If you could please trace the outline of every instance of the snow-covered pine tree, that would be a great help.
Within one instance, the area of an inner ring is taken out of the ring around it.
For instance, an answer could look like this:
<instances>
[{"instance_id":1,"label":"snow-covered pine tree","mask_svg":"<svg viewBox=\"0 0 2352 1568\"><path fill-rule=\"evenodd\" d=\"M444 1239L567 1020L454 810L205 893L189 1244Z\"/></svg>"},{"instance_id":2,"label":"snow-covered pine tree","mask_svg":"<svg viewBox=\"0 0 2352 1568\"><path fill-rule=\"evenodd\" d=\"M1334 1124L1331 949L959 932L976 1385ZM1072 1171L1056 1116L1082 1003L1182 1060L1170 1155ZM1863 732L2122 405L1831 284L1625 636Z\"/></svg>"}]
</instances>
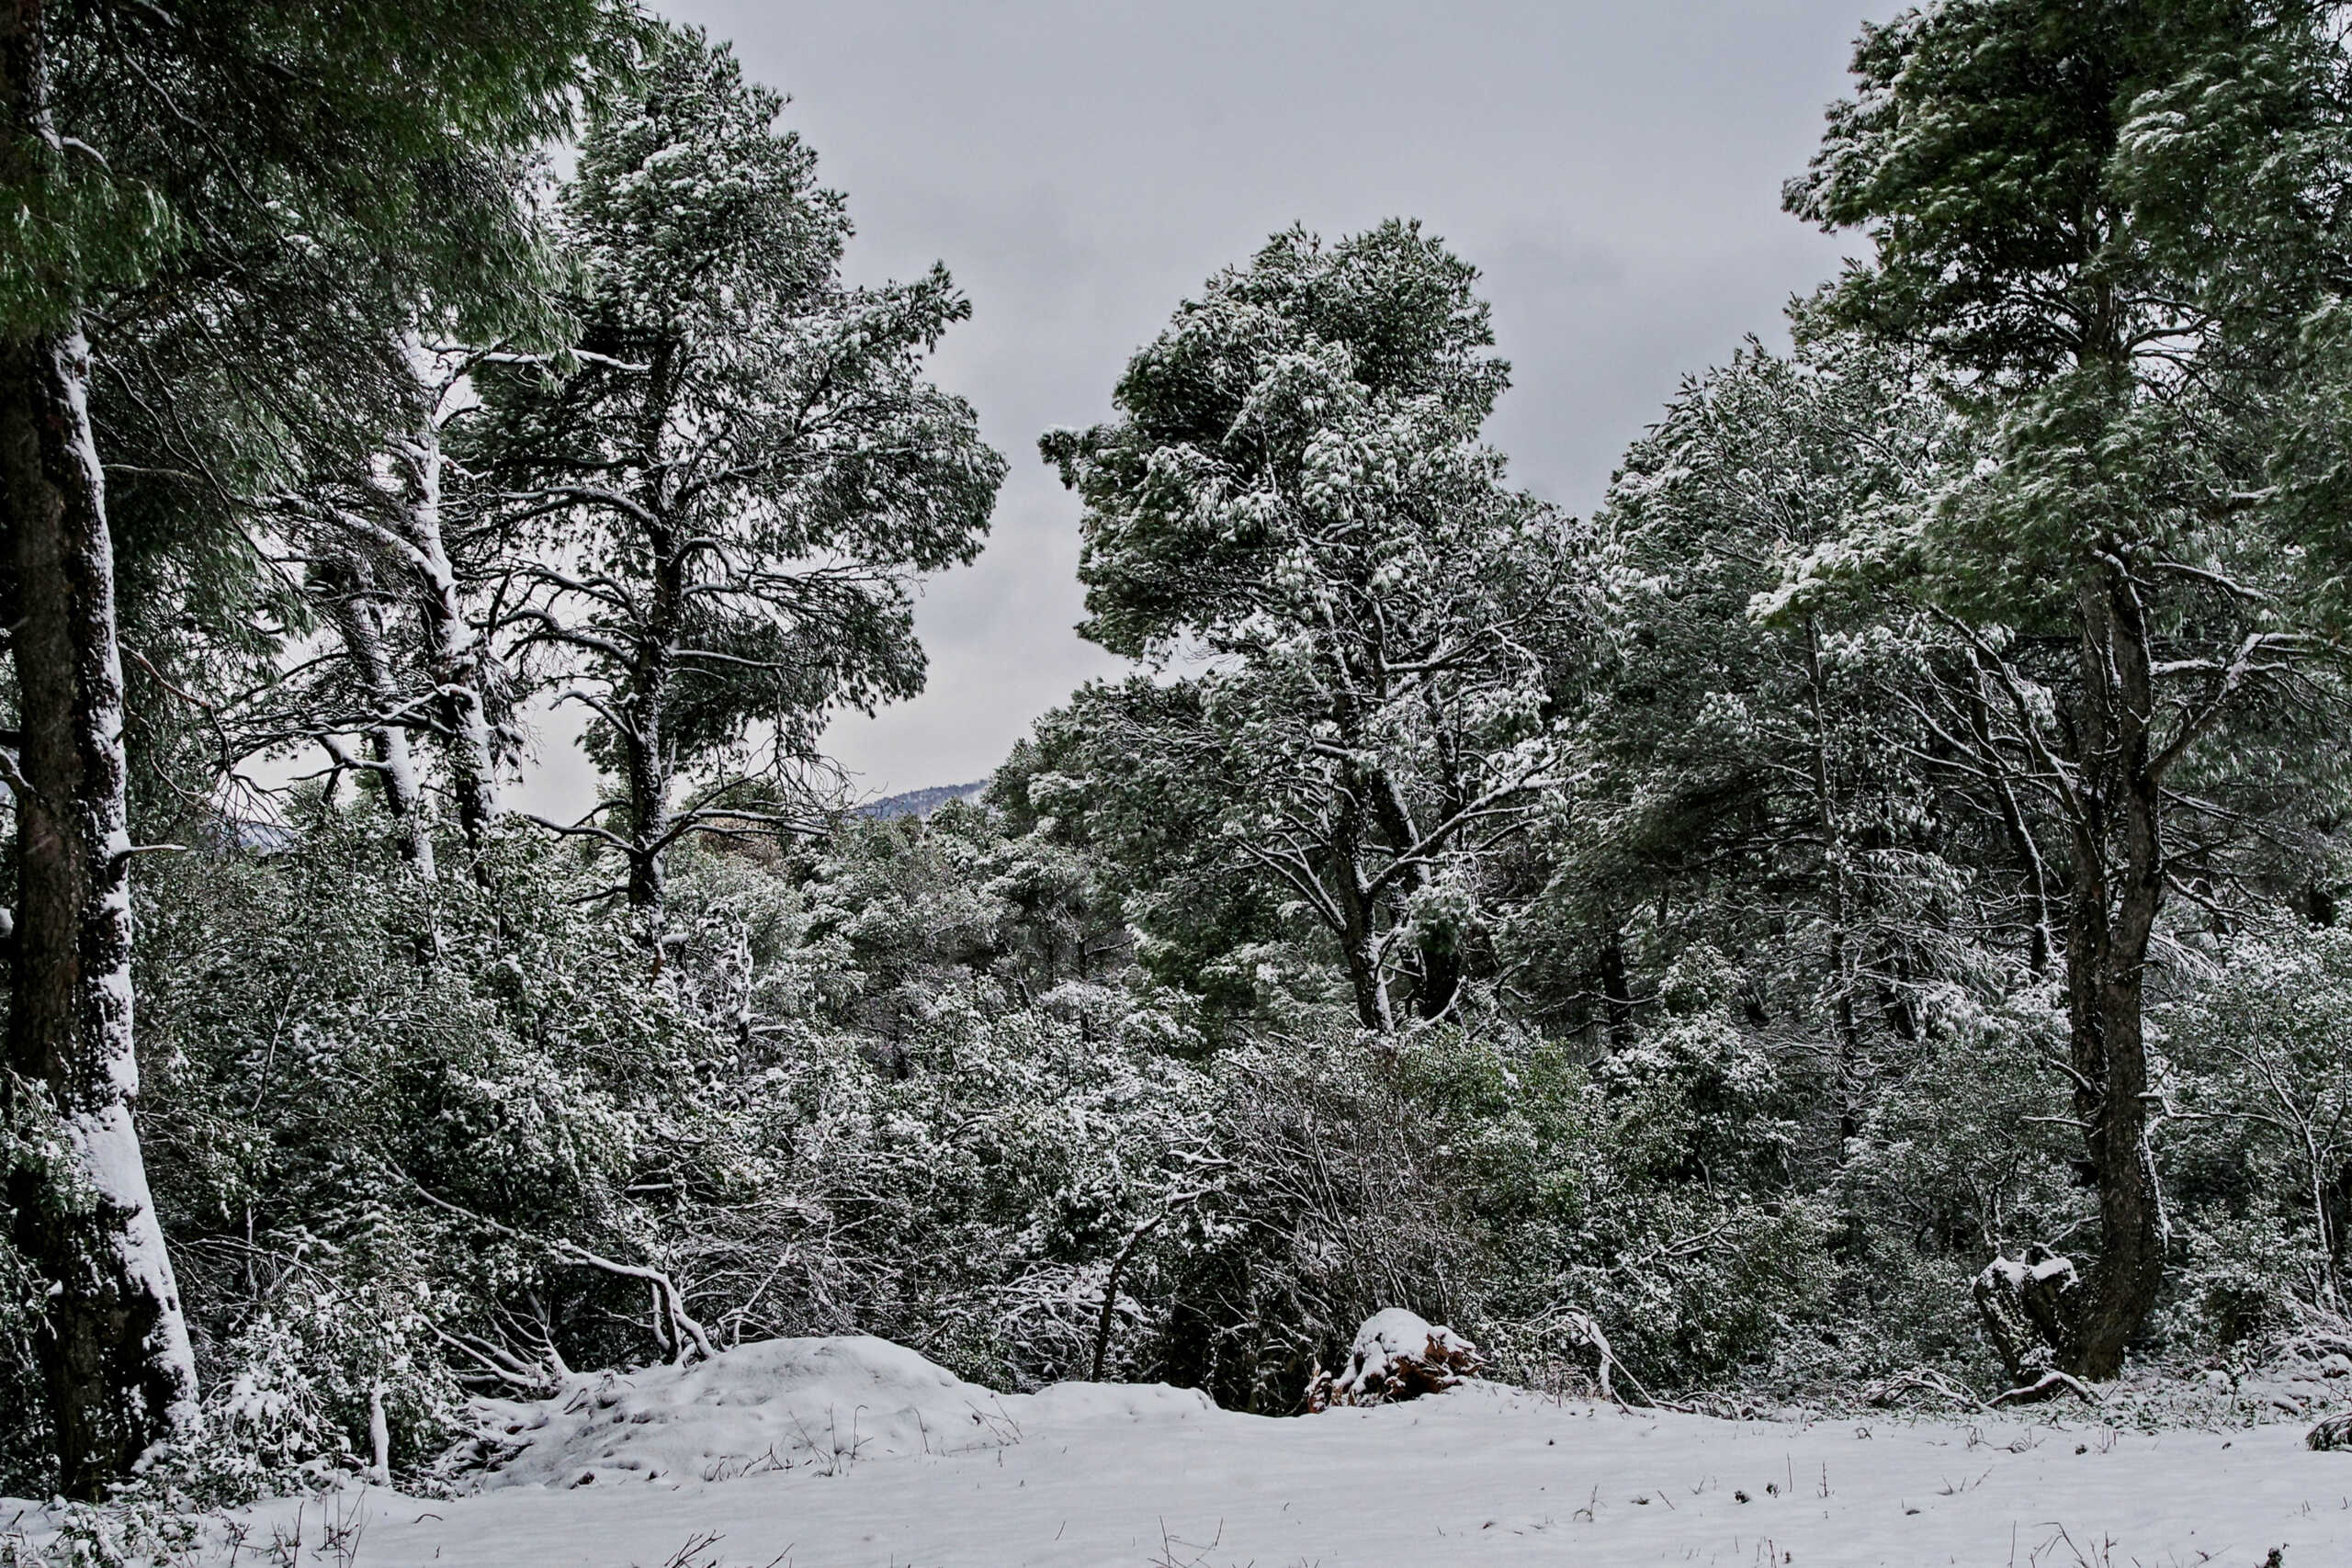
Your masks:
<instances>
[{"instance_id":1,"label":"snow-covered pine tree","mask_svg":"<svg viewBox=\"0 0 2352 1568\"><path fill-rule=\"evenodd\" d=\"M1825 1087L1820 1145L1833 1166L1859 1131L1882 1057L1918 1042L1920 998L1929 987L1971 978L1980 916L2009 928L2007 906L1968 882L1984 847L1939 815L1917 694L1949 638L1923 611L1850 574L1787 592L1788 577L1831 570L1849 538L1915 501L1967 448L1965 430L1902 356L1830 332L1780 357L1752 343L1727 365L1689 383L1627 456L1598 521L1593 565L1604 589L1600 634L1577 703L1577 811L1559 842L1560 865L1525 936L1544 992L1569 987L1600 1000L1583 1013L1621 1050L1655 1009L1660 976L1686 946L1708 943L1740 965L1741 1010L1747 1028L1819 1066L1807 1073Z\"/></svg>"},{"instance_id":2,"label":"snow-covered pine tree","mask_svg":"<svg viewBox=\"0 0 2352 1568\"><path fill-rule=\"evenodd\" d=\"M841 196L817 186L815 152L777 121L785 100L745 79L732 53L693 29L667 32L638 84L594 114L560 206L563 235L582 276L578 337L562 375L502 378L490 449L530 549L511 565L518 598L502 616L521 654L553 656L561 699L590 709L590 748L620 790L582 821L548 826L608 846L626 862L628 899L641 909L661 904L664 852L684 833L718 821L799 822L785 789L792 765L808 761L828 713L915 693L924 670L912 626L909 575L973 559L979 548L1004 465L978 438L972 409L925 378L924 359L969 306L939 267L913 283L852 288L840 272L850 227ZM688 778L698 794L683 810L675 795Z\"/></svg>"},{"instance_id":3,"label":"snow-covered pine tree","mask_svg":"<svg viewBox=\"0 0 2352 1568\"><path fill-rule=\"evenodd\" d=\"M6 1090L10 1122L45 1124L6 1181L15 1241L51 1286L38 1338L63 1492L88 1498L196 1422L195 1371L171 1268L149 1195L132 1113L140 1082L132 1031L130 773L106 461L93 431L91 328L127 321L289 254L401 251L453 143L520 150L564 121L585 54L602 48L616 13L594 0L543 6L362 5L328 11L269 0L195 6L18 5L0 19L0 186L27 225L0 254L0 472L17 703L9 768L17 857Z\"/></svg>"},{"instance_id":4,"label":"snow-covered pine tree","mask_svg":"<svg viewBox=\"0 0 2352 1568\"><path fill-rule=\"evenodd\" d=\"M486 344L467 342L455 313L420 308L408 321L378 330L374 350L355 355L354 369L376 383L319 471L289 487L269 505L271 531L300 573L332 638L331 652L296 662L242 705L239 750L266 750L312 743L327 751L331 772L359 771L376 777L405 858L430 880L435 872L434 817L417 740L429 738L443 759L447 791L469 847L478 852L503 810L501 776L514 754L511 679L478 623L472 581L486 572L481 497L450 447L455 429L481 410L471 378L488 361L537 362L538 356L503 338ZM527 269L505 283L506 299L545 299ZM548 324L514 310L525 331ZM430 339L415 317L437 315ZM353 736L366 738L366 756L350 749Z\"/></svg>"},{"instance_id":5,"label":"snow-covered pine tree","mask_svg":"<svg viewBox=\"0 0 2352 1568\"><path fill-rule=\"evenodd\" d=\"M2072 1043L2063 1072L2099 1200L2098 1255L2055 1352L2069 1371L2110 1379L2155 1302L2167 1248L2149 1133L2153 1089L2143 1007L2163 912L2246 823L2224 776L2324 649L2315 614L2333 589L2311 570L2315 517L2300 510L2291 415L2312 372L2305 327L2340 311L2343 56L2331 6L2165 6L2127 0L1949 0L1864 31L1854 55L1858 96L1836 107L1810 173L1787 187L1790 210L1830 228L1863 227L1877 253L1838 285L1832 307L1853 324L1923 347L1989 431L1990 456L1953 481L1912 537L1891 542L1916 590L1968 644L1984 688L1985 738L1969 757L2030 808L2055 884Z\"/></svg>"},{"instance_id":6,"label":"snow-covered pine tree","mask_svg":"<svg viewBox=\"0 0 2352 1568\"><path fill-rule=\"evenodd\" d=\"M1471 267L1414 225L1394 221L1329 246L1299 230L1275 236L1248 265L1218 274L1129 365L1114 394L1119 418L1088 431L1049 433L1040 448L1084 502L1085 635L1116 652L1159 660L1204 652L1214 668L1185 682L1196 701L1139 702L1133 741L1182 758L1174 770L1210 794L1226 850L1274 885L1337 944L1362 1028L1387 1033L1411 1011L1435 1019L1453 1006L1482 921L1481 860L1528 829L1557 778L1545 671L1578 619L1568 520L1504 481L1502 459L1479 432L1507 382Z\"/></svg>"}]
</instances>

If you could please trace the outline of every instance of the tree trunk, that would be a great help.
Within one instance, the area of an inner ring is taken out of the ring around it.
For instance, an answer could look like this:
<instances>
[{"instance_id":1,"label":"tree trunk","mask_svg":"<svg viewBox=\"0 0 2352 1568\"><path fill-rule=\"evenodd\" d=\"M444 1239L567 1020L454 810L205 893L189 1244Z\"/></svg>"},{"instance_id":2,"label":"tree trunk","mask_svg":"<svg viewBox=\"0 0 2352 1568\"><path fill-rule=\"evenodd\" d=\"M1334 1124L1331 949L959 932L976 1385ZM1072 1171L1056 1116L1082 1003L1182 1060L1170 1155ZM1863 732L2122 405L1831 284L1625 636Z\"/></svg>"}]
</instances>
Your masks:
<instances>
[{"instance_id":1,"label":"tree trunk","mask_svg":"<svg viewBox=\"0 0 2352 1568\"><path fill-rule=\"evenodd\" d=\"M630 742L628 775L631 797L631 828L628 863L628 900L633 908L658 913L664 897L665 880L661 842L670 828L667 796L669 785L666 769L660 764L659 715L640 715L639 722L653 727L650 733Z\"/></svg>"},{"instance_id":2,"label":"tree trunk","mask_svg":"<svg viewBox=\"0 0 2352 1568\"><path fill-rule=\"evenodd\" d=\"M402 704L399 682L386 641L382 612L367 562L355 556L345 556L322 565L320 587L327 593L331 617L356 671L360 687L379 719L368 730L374 755L373 770L381 784L401 852L421 876L431 881L436 870L426 803L414 764L407 725L391 716Z\"/></svg>"},{"instance_id":3,"label":"tree trunk","mask_svg":"<svg viewBox=\"0 0 2352 1568\"><path fill-rule=\"evenodd\" d=\"M1379 947L1376 899L1365 887L1362 857L1363 814L1357 805L1360 781L1350 780L1340 793L1331 840L1332 878L1341 922L1338 934L1362 1029L1385 1037L1394 1033L1396 1021Z\"/></svg>"},{"instance_id":4,"label":"tree trunk","mask_svg":"<svg viewBox=\"0 0 2352 1568\"><path fill-rule=\"evenodd\" d=\"M1447 931L1422 931L1415 946L1419 967L1413 999L1414 1010L1425 1021L1439 1019L1451 1009L1460 991L1464 973L1458 932ZM1375 768L1363 769L1364 790L1381 829L1398 855L1404 855L1419 839L1401 792L1385 772ZM1429 882L1426 866L1414 861L1404 865L1400 882L1403 899L1408 908ZM1440 810L1449 815L1462 806L1458 790L1450 787Z\"/></svg>"},{"instance_id":5,"label":"tree trunk","mask_svg":"<svg viewBox=\"0 0 2352 1568\"><path fill-rule=\"evenodd\" d=\"M685 599L685 566L675 521L669 513L669 468L662 457L666 422L677 397L680 376L676 344L665 341L651 355L638 440L645 477L639 495L652 579L645 624L637 639L623 707L635 732L625 738L630 812L628 902L648 916L646 934L655 944L659 969L660 918L665 883L663 861L672 823L670 798L675 772L666 720Z\"/></svg>"},{"instance_id":6,"label":"tree trunk","mask_svg":"<svg viewBox=\"0 0 2352 1568\"><path fill-rule=\"evenodd\" d=\"M634 734L625 737L630 814L628 900L632 907L657 915L664 894L663 856L672 825L670 798L673 771L667 736L666 702L674 670L674 628L682 595L676 565L660 549L650 626L631 674L626 708Z\"/></svg>"},{"instance_id":7,"label":"tree trunk","mask_svg":"<svg viewBox=\"0 0 2352 1568\"><path fill-rule=\"evenodd\" d=\"M426 650L435 691L435 718L445 736L444 745L458 824L469 843L479 849L503 811L487 706L481 691L483 649L458 604L454 577L436 547L432 563L425 570L422 603L425 611Z\"/></svg>"},{"instance_id":8,"label":"tree trunk","mask_svg":"<svg viewBox=\"0 0 2352 1568\"><path fill-rule=\"evenodd\" d=\"M2075 1372L2103 1381L2120 1373L2126 1347L2154 1305L2164 1263L2159 1205L2146 1139L2147 1066L2143 1012L2144 965L2165 886L2160 831L2161 786L2152 765L2153 682L2145 627L2130 585L2116 567L2095 567L2082 591L2082 809L2075 829L2075 863L2067 941L2068 993L2075 1106L2098 1189L2102 1246L2075 1330Z\"/></svg>"},{"instance_id":9,"label":"tree trunk","mask_svg":"<svg viewBox=\"0 0 2352 1568\"><path fill-rule=\"evenodd\" d=\"M2018 1261L1997 1255L1973 1280L1973 1292L1985 1336L2003 1363L2011 1399L2057 1392L2062 1385L2045 1382L2062 1359L2069 1359L2081 1287L2073 1262L2039 1242L2030 1244Z\"/></svg>"},{"instance_id":10,"label":"tree trunk","mask_svg":"<svg viewBox=\"0 0 2352 1568\"><path fill-rule=\"evenodd\" d=\"M1343 923L1340 935L1343 961L1363 1029L1383 1036L1394 1034L1396 1021L1380 957L1371 902L1353 883L1354 867L1343 860L1340 865L1340 897Z\"/></svg>"},{"instance_id":11,"label":"tree trunk","mask_svg":"<svg viewBox=\"0 0 2352 1568\"><path fill-rule=\"evenodd\" d=\"M1464 959L1456 932L1425 932L1417 947L1421 967L1415 1002L1417 1013L1427 1021L1442 1018L1453 1007L1461 993L1464 969Z\"/></svg>"},{"instance_id":12,"label":"tree trunk","mask_svg":"<svg viewBox=\"0 0 2352 1568\"><path fill-rule=\"evenodd\" d=\"M416 579L429 676L435 683L435 718L443 735L458 824L469 843L479 850L503 809L489 707L484 690L488 650L466 615L460 589L443 535L443 497L447 461L440 438L447 391L442 372L413 331L401 345L427 406L415 434L401 445L401 456L410 469L409 494L400 521Z\"/></svg>"},{"instance_id":13,"label":"tree trunk","mask_svg":"<svg viewBox=\"0 0 2352 1568\"><path fill-rule=\"evenodd\" d=\"M46 1088L61 1138L55 1164L17 1169L9 1179L16 1243L51 1284L38 1340L65 1495L93 1500L161 1443L193 1433L198 1424L195 1370L175 1283L147 1182L133 1116L139 1080L132 1037L131 922L122 685L103 479L86 413L87 348L77 331L0 343L0 495L5 495L13 651L19 686L21 751L16 783L17 897L7 1059L24 1083ZM0 22L0 73L20 121L38 72L37 12L23 6Z\"/></svg>"},{"instance_id":14,"label":"tree trunk","mask_svg":"<svg viewBox=\"0 0 2352 1568\"><path fill-rule=\"evenodd\" d=\"M1630 1049L1634 1042L1634 1014L1622 929L1612 928L1601 945L1599 962L1599 976L1604 1008L1608 1050L1613 1054Z\"/></svg>"}]
</instances>

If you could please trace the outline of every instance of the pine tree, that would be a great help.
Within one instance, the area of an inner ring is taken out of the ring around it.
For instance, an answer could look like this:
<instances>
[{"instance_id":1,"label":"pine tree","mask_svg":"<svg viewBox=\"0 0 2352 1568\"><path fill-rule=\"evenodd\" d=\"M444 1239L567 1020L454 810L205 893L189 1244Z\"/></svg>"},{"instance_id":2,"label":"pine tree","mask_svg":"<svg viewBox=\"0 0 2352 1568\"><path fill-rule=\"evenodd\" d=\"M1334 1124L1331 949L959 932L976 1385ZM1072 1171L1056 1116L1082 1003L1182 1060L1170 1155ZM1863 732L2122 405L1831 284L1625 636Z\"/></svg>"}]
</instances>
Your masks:
<instances>
[{"instance_id":1,"label":"pine tree","mask_svg":"<svg viewBox=\"0 0 2352 1568\"><path fill-rule=\"evenodd\" d=\"M2167 900L2195 875L2181 849L2231 818L2213 779L2184 780L2229 761L2233 735L2311 676L2317 581L2307 578L2278 411L2302 378L2301 321L2326 300L2321 256L2344 254L2328 216L2340 176L2324 156L2344 62L2317 7L2054 0L1948 0L1864 31L1854 58L1859 96L1836 107L1810 174L1788 186L1790 209L1829 227L1864 226L1877 255L1840 282L1834 306L1850 322L1923 348L1990 432L1990 456L1951 483L1911 539L1895 544L1916 587L1967 644L1984 698L1973 758L2046 833L2070 1016L2066 1079L2099 1200L2099 1258L2069 1309L2055 1351L2068 1371L2112 1378L2155 1299L2166 1249L2150 1129L2145 995Z\"/></svg>"},{"instance_id":2,"label":"pine tree","mask_svg":"<svg viewBox=\"0 0 2352 1568\"><path fill-rule=\"evenodd\" d=\"M1681 948L1709 942L1738 964L1747 1026L1817 1063L1832 1160L1859 1132L1878 1058L1917 1041L1922 992L1960 977L1979 914L2010 914L1971 874L1984 846L1955 835L1936 797L1933 728L1918 706L1949 638L1924 611L1868 581L1829 575L1854 535L1917 501L1939 468L1968 457L1965 430L1900 356L1838 333L1812 333L1785 359L1752 344L1726 366L1690 383L1628 453L1598 524L1592 567L1604 589L1600 637L1577 711L1577 802L1546 897L1545 923L1566 918L1583 965L1550 980L1600 997L1609 1046L1623 1050Z\"/></svg>"},{"instance_id":3,"label":"pine tree","mask_svg":"<svg viewBox=\"0 0 2352 1568\"><path fill-rule=\"evenodd\" d=\"M417 739L430 738L441 754L458 824L469 847L479 852L503 810L501 778L514 749L510 678L478 624L471 589L487 566L461 546L485 535L489 500L452 453L452 431L482 411L472 380L485 364L542 362L526 344L549 324L519 310L521 335L469 344L454 312L391 301L401 319L361 325L364 345L350 367L374 387L324 450L322 464L267 501L267 524L334 640L337 655L300 660L243 696L234 750L248 752L314 744L326 750L333 775L351 770L376 778L404 856L429 881L435 874L434 817ZM545 300L534 267L505 281L507 301ZM353 734L367 738L368 755L356 755L346 742Z\"/></svg>"},{"instance_id":4,"label":"pine tree","mask_svg":"<svg viewBox=\"0 0 2352 1568\"><path fill-rule=\"evenodd\" d=\"M621 793L578 823L548 825L608 846L625 860L630 904L658 909L665 852L685 833L718 822L796 821L786 787L791 765L810 761L827 714L918 692L924 669L911 618L910 575L975 558L1002 477L1002 460L978 441L973 410L924 378L923 360L969 307L940 267L913 283L854 289L840 276L849 225L841 196L817 186L814 152L777 124L781 96L746 82L733 55L693 30L667 36L638 92L593 118L561 208L565 239L584 279L567 374L505 379L488 449L529 546L512 569L526 601L504 615L521 656L548 656L561 671L560 698L589 708L591 752L620 781ZM674 798L687 777L700 787L690 806Z\"/></svg>"},{"instance_id":5,"label":"pine tree","mask_svg":"<svg viewBox=\"0 0 2352 1568\"><path fill-rule=\"evenodd\" d=\"M1114 396L1121 417L1090 431L1049 434L1040 446L1086 503L1081 569L1091 615L1083 635L1131 658L1208 654L1214 668L1191 681L1192 702L1136 703L1170 721L1150 740L1212 795L1225 848L1277 887L1337 944L1362 1028L1388 1033L1412 1010L1435 1019L1453 1008L1481 926L1481 857L1527 829L1557 776L1544 678L1576 621L1567 521L1504 481L1502 459L1479 433L1507 382L1472 269L1411 224L1394 222L1329 246L1298 230L1274 237L1247 266L1222 273L1132 360Z\"/></svg>"}]
</instances>

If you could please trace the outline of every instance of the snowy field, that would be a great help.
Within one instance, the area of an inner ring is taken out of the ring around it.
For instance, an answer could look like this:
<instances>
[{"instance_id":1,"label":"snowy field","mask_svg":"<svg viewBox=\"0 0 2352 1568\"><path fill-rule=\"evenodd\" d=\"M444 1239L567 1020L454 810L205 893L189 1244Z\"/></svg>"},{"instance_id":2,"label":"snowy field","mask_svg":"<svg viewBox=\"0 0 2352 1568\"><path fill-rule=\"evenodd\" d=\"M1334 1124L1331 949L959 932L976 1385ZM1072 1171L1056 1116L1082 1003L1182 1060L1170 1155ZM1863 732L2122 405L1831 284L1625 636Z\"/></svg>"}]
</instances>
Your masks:
<instances>
[{"instance_id":1,"label":"snowy field","mask_svg":"<svg viewBox=\"0 0 2352 1568\"><path fill-rule=\"evenodd\" d=\"M1741 1422L1563 1403L1481 1383L1404 1404L1278 1420L1220 1412L1179 1391L1071 1384L1034 1396L995 1396L878 1339L752 1346L683 1374L664 1369L591 1384L548 1406L501 1406L506 1464L477 1495L423 1501L377 1490L255 1511L240 1561L283 1561L299 1526L302 1561L368 1568L1014 1568L1018 1566L1187 1568L1480 1564L1988 1564L2262 1568L2275 1548L2287 1568L2352 1564L2352 1455L2307 1452L2299 1424L2229 1432L2117 1430L2088 1420L2050 1423Z\"/></svg>"}]
</instances>

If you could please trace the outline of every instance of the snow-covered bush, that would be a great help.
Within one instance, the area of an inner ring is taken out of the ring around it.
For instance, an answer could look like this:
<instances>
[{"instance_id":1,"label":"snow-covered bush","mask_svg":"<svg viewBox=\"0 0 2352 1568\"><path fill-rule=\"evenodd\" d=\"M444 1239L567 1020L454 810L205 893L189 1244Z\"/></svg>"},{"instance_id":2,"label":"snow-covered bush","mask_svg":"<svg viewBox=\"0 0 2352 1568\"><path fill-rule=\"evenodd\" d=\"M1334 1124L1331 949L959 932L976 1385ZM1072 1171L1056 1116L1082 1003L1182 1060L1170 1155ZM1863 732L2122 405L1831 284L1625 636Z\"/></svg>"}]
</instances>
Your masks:
<instances>
[{"instance_id":1,"label":"snow-covered bush","mask_svg":"<svg viewBox=\"0 0 2352 1568\"><path fill-rule=\"evenodd\" d=\"M759 1070L709 1125L729 1149L729 1183L707 1190L681 1215L680 1277L707 1300L729 1303L719 1322L729 1339L865 1331L910 1344L967 1376L1018 1388L1090 1371L1111 1264L1183 1201L1207 1159L1195 1129L1204 1091L1195 1070L1121 1038L1124 1016L1102 998L1049 997L1040 1008L993 1014L954 994L899 1023L895 1068L877 1068L864 1040L815 1026L785 1036L782 1057ZM1129 1368L1132 1308L1113 1303L1109 1370Z\"/></svg>"},{"instance_id":2,"label":"snow-covered bush","mask_svg":"<svg viewBox=\"0 0 2352 1568\"><path fill-rule=\"evenodd\" d=\"M646 954L583 905L571 858L518 840L493 861L491 891L468 877L424 884L387 853L366 819L321 811L278 853L195 855L157 878L147 911L145 1043L151 1056L146 1125L158 1199L176 1249L218 1427L268 1465L372 1464L379 1412L394 1462L413 1463L445 1441L461 1405L448 1336L501 1337L501 1314L537 1308L582 1313L571 1352L601 1358L635 1348L626 1333L587 1328L606 1292L558 1265L559 1244L622 1254L643 1235L628 1188L662 1122L666 1088L713 1059L712 1032L671 990L648 985Z\"/></svg>"},{"instance_id":3,"label":"snow-covered bush","mask_svg":"<svg viewBox=\"0 0 2352 1568\"><path fill-rule=\"evenodd\" d=\"M267 1473L322 1464L339 1470L373 1470L379 1461L374 1444L379 1426L387 1446L382 1461L404 1471L435 1455L461 1426L463 1393L433 1335L437 1324L457 1317L453 1303L435 1302L433 1269L413 1264L345 1284L330 1274L300 1271L222 1345L213 1393L215 1439L234 1447Z\"/></svg>"},{"instance_id":4,"label":"snow-covered bush","mask_svg":"<svg viewBox=\"0 0 2352 1568\"><path fill-rule=\"evenodd\" d=\"M2211 953L2210 967L2189 970L2158 1014L2173 1071L2163 1086L2176 1114L2162 1130L2173 1201L2179 1206L2188 1261L2176 1292L2189 1319L2175 1314L2176 1326L2228 1346L2258 1341L2292 1322L2294 1302L2338 1314L2352 1306L2352 931L2292 923L2249 931Z\"/></svg>"},{"instance_id":5,"label":"snow-covered bush","mask_svg":"<svg viewBox=\"0 0 2352 1568\"><path fill-rule=\"evenodd\" d=\"M1431 1030L1383 1053L1342 1040L1316 1050L1230 1053L1211 1065L1218 1079L1217 1151L1229 1166L1188 1250L1174 1256L1161 1376L1207 1388L1220 1403L1276 1413L1295 1410L1315 1365L1338 1365L1365 1318L1400 1303L1487 1346L1502 1375L1544 1381L1569 1362L1594 1371L1589 1336L1569 1331L1566 1307L1602 1323L1621 1361L1652 1388L1686 1387L1764 1360L1791 1325L1819 1316L1826 1228L1819 1209L1769 1179L1770 1120L1726 1088L1724 1066L1692 1041L1597 1074L1566 1049L1502 1030ZM1713 1185L1685 1174L1703 1159L1717 1177Z\"/></svg>"},{"instance_id":6,"label":"snow-covered bush","mask_svg":"<svg viewBox=\"0 0 2352 1568\"><path fill-rule=\"evenodd\" d=\"M977 810L937 826L848 823L830 842L787 851L775 844L681 854L659 955L593 898L604 878L570 852L521 834L495 848L483 874L423 882L399 860L369 809L309 807L267 853L207 852L158 870L144 910L149 1158L194 1323L214 1421L203 1463L244 1486L374 1464L378 1417L393 1467L408 1472L463 1427L468 1391L544 1392L573 1369L626 1364L783 1334L885 1334L999 1387L1143 1370L1161 1296L1157 1245L1185 1225L1217 1175L1185 1007L1134 985L1067 854L1012 840ZM0 1350L28 1319L31 1283L0 1303ZM37 1485L40 1433L7 1473Z\"/></svg>"},{"instance_id":7,"label":"snow-covered bush","mask_svg":"<svg viewBox=\"0 0 2352 1568\"><path fill-rule=\"evenodd\" d=\"M1462 1113L1501 1087L1502 1058L1448 1032L1435 1032L1388 1055L1366 1051L1347 1034L1305 1050L1270 1047L1224 1052L1208 1066L1216 1079L1213 1141L1222 1168L1193 1223L1163 1250L1168 1280L1157 1376L1206 1389L1222 1404L1270 1413L1295 1412L1315 1368L1338 1363L1364 1319L1400 1303L1442 1321L1477 1322L1483 1291L1494 1278L1493 1231L1476 1212L1488 1141L1510 1138L1511 1125L1476 1127Z\"/></svg>"}]
</instances>

